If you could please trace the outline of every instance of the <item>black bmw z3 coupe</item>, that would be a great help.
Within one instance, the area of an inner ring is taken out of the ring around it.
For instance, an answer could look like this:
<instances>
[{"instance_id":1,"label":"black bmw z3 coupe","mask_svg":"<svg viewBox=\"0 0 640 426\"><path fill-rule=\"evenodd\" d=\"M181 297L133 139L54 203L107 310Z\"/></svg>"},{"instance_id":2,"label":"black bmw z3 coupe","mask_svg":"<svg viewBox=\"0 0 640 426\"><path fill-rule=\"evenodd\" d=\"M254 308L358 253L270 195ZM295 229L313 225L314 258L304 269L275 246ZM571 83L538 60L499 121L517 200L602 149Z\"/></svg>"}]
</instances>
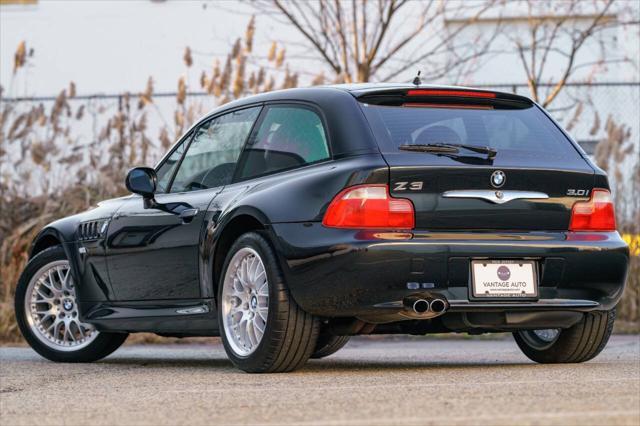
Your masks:
<instances>
[{"instance_id":1,"label":"black bmw z3 coupe","mask_svg":"<svg viewBox=\"0 0 640 426\"><path fill-rule=\"evenodd\" d=\"M596 356L608 342L626 277L630 252L617 231L607 176L545 111L528 98L511 94L457 87L367 84L284 90L254 96L224 105L199 120L173 147L155 168L139 167L130 170L125 183L133 195L103 202L88 211L50 223L35 238L26 267L18 282L15 303L18 324L26 340L40 355L57 362L89 362L105 357L121 346L130 332L150 332L165 336L220 336L232 364L247 372L282 372L297 369L310 358L323 358L342 348L353 335L511 332L526 357L541 363L584 362Z\"/></svg>"}]
</instances>

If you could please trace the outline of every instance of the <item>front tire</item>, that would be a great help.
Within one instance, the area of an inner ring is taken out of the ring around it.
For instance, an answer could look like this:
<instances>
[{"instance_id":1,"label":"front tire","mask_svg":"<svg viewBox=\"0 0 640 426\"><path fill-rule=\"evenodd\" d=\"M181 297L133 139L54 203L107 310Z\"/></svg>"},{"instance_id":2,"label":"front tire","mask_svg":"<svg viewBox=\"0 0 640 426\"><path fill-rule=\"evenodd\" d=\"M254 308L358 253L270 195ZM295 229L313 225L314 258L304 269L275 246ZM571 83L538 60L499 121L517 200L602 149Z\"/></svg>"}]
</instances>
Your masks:
<instances>
[{"instance_id":1,"label":"front tire","mask_svg":"<svg viewBox=\"0 0 640 426\"><path fill-rule=\"evenodd\" d=\"M350 340L350 336L338 336L331 334L327 331L321 331L316 344L315 349L311 356L312 359L319 359L327 357L335 353L344 347Z\"/></svg>"},{"instance_id":2,"label":"front tire","mask_svg":"<svg viewBox=\"0 0 640 426\"><path fill-rule=\"evenodd\" d=\"M315 347L318 335L319 321L313 316L302 310L294 301L287 287L274 252L269 243L260 233L250 232L239 237L229 251L223 267L218 288L218 317L223 345L228 356L235 366L246 372L257 373L288 372L301 367L310 357Z\"/></svg>"},{"instance_id":3,"label":"front tire","mask_svg":"<svg viewBox=\"0 0 640 426\"><path fill-rule=\"evenodd\" d=\"M581 321L567 329L549 330L532 330L520 331L513 333L516 343L525 355L532 360L539 363L581 363L594 358L603 350L612 332L616 314L615 308L609 311L599 311L586 313Z\"/></svg>"},{"instance_id":4,"label":"front tire","mask_svg":"<svg viewBox=\"0 0 640 426\"><path fill-rule=\"evenodd\" d=\"M95 361L107 356L123 344L128 335L124 333L111 333L99 332L90 324L80 322L76 296L75 285L65 253L61 246L54 246L39 253L28 263L20 277L16 288L15 301L15 310L17 323L24 338L34 350L42 356L52 361L74 363Z\"/></svg>"}]
</instances>

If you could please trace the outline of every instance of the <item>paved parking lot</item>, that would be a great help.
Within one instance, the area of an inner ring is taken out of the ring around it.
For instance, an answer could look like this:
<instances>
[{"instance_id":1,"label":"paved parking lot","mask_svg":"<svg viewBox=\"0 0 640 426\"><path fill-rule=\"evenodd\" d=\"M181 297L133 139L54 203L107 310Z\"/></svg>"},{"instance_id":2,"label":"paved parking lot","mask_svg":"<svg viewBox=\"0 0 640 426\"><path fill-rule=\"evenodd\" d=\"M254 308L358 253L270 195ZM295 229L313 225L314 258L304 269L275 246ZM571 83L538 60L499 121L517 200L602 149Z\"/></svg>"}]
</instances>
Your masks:
<instances>
[{"instance_id":1,"label":"paved parking lot","mask_svg":"<svg viewBox=\"0 0 640 426\"><path fill-rule=\"evenodd\" d=\"M283 424L321 425L526 424L572 424L579 425L640 424L640 345L638 336L615 336L601 355L590 363L571 365L535 365L522 355L512 340L410 339L375 340L354 338L345 349L326 359L312 361L301 371L289 374L249 375L235 370L227 360L220 345L125 346L108 358L96 364L64 365L44 361L28 348L0 348L0 425L105 425L124 424L128 425Z\"/></svg>"}]
</instances>

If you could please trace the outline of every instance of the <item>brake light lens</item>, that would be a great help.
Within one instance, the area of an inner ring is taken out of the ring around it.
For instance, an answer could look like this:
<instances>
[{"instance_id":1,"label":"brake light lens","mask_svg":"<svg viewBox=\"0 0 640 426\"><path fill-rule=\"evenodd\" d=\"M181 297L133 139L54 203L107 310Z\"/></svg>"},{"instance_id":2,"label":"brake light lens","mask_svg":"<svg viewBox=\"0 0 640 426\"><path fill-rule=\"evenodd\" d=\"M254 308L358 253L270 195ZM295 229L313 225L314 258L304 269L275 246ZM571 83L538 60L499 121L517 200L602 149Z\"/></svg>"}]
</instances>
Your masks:
<instances>
[{"instance_id":1,"label":"brake light lens","mask_svg":"<svg viewBox=\"0 0 640 426\"><path fill-rule=\"evenodd\" d=\"M593 189L590 200L577 202L573 205L569 231L612 231L616 230L615 214L614 207L610 192L604 189Z\"/></svg>"},{"instance_id":2,"label":"brake light lens","mask_svg":"<svg viewBox=\"0 0 640 426\"><path fill-rule=\"evenodd\" d=\"M331 202L323 219L323 225L328 227L361 229L372 228L397 229L413 229L415 225L415 217L413 205L410 200L390 197L388 185L360 185L347 188L338 194Z\"/></svg>"},{"instance_id":3,"label":"brake light lens","mask_svg":"<svg viewBox=\"0 0 640 426\"><path fill-rule=\"evenodd\" d=\"M439 90L427 89L429 90L421 89L413 89L407 91L407 96L440 96L463 97L486 98L496 98L496 94L492 92L467 91L459 90Z\"/></svg>"},{"instance_id":4,"label":"brake light lens","mask_svg":"<svg viewBox=\"0 0 640 426\"><path fill-rule=\"evenodd\" d=\"M471 105L457 104L431 103L414 102L410 103L403 103L402 105L403 107L426 108L433 108L456 109L475 109L490 110L495 109L490 105Z\"/></svg>"}]
</instances>

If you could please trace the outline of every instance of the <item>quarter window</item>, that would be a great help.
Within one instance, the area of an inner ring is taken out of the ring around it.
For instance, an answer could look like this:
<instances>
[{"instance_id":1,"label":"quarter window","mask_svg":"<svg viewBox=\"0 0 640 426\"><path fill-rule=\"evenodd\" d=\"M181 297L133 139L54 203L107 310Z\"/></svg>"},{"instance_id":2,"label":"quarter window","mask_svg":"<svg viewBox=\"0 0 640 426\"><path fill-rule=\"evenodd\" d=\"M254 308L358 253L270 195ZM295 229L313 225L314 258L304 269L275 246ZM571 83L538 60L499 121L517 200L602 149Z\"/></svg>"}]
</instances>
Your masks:
<instances>
[{"instance_id":1,"label":"quarter window","mask_svg":"<svg viewBox=\"0 0 640 426\"><path fill-rule=\"evenodd\" d=\"M253 133L245 149L239 168L238 178L244 179L314 163L325 160L329 158L329 150L323 124L318 114L309 108L294 106L270 106L267 111L257 131Z\"/></svg>"},{"instance_id":2,"label":"quarter window","mask_svg":"<svg viewBox=\"0 0 640 426\"><path fill-rule=\"evenodd\" d=\"M231 182L237 161L243 146L260 111L260 107L255 107L232 112L213 119L199 127L196 132L171 186L171 192L185 192L222 186Z\"/></svg>"},{"instance_id":3,"label":"quarter window","mask_svg":"<svg viewBox=\"0 0 640 426\"><path fill-rule=\"evenodd\" d=\"M179 164L181 158L192 135L190 134L182 140L177 148L172 153L157 171L157 179L158 179L156 192L162 193L167 192L172 177Z\"/></svg>"}]
</instances>

